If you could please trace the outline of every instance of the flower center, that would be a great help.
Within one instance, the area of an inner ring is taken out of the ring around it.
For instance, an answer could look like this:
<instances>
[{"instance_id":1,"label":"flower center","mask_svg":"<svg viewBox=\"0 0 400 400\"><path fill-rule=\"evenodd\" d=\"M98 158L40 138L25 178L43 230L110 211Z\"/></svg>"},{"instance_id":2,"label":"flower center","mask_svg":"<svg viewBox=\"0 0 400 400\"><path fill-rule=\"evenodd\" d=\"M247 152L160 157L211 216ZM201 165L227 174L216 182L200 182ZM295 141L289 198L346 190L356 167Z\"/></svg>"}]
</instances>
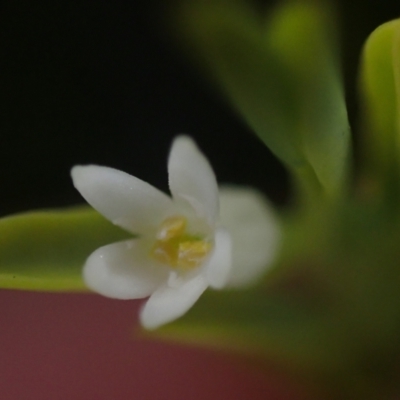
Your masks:
<instances>
[{"instance_id":1,"label":"flower center","mask_svg":"<svg viewBox=\"0 0 400 400\"><path fill-rule=\"evenodd\" d=\"M175 216L165 219L161 224L156 235L156 241L151 250L151 254L156 260L173 268L187 270L193 269L201 265L205 258L209 253L212 247L211 243L200 236L187 233L187 221L185 217L181 216Z\"/></svg>"}]
</instances>

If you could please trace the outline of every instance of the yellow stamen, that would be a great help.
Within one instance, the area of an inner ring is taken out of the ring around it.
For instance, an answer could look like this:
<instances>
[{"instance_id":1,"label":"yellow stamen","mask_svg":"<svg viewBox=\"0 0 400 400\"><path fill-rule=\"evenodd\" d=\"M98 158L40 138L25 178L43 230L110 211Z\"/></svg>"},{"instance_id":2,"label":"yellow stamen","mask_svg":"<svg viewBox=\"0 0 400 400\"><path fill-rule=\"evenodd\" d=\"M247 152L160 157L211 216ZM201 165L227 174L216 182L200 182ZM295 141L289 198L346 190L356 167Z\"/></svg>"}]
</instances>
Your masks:
<instances>
[{"instance_id":1,"label":"yellow stamen","mask_svg":"<svg viewBox=\"0 0 400 400\"><path fill-rule=\"evenodd\" d=\"M177 247L172 244L167 242L157 241L156 242L152 249L151 254L156 260L164 264L166 264L172 266L176 266L177 254Z\"/></svg>"},{"instance_id":2,"label":"yellow stamen","mask_svg":"<svg viewBox=\"0 0 400 400\"><path fill-rule=\"evenodd\" d=\"M179 216L170 217L163 221L158 230L156 236L156 240L154 246L152 247L151 254L156 260L173 268L188 270L199 267L209 253L212 247L210 242L193 235L186 233L187 222L186 218Z\"/></svg>"},{"instance_id":3,"label":"yellow stamen","mask_svg":"<svg viewBox=\"0 0 400 400\"><path fill-rule=\"evenodd\" d=\"M179 243L177 266L184 269L189 269L193 268L198 267L211 250L211 243L201 240L195 240L193 241L187 241Z\"/></svg>"}]
</instances>

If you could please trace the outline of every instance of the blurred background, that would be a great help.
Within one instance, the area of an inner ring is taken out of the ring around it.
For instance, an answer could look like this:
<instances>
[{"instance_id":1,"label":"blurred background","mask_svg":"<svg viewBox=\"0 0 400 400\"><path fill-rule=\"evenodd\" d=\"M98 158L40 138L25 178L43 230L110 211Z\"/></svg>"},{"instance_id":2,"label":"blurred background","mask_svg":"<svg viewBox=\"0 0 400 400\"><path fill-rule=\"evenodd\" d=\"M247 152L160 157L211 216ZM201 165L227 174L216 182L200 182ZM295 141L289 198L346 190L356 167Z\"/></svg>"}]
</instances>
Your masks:
<instances>
[{"instance_id":1,"label":"blurred background","mask_svg":"<svg viewBox=\"0 0 400 400\"><path fill-rule=\"evenodd\" d=\"M171 140L177 133L187 133L193 136L210 160L220 181L257 186L278 205L286 204L291 195L285 171L281 165L251 132L220 95L169 37L165 17L170 4L167 0L97 1L7 1L3 7L1 28L5 41L2 46L1 90L0 203L0 216L32 209L65 206L83 202L71 185L69 170L75 164L97 163L124 170L167 191L166 159ZM58 295L0 291L0 392L3 399L81 399L138 398L142 399L264 398L267 390L271 399L299 399L300 389L288 390L279 373L269 371L268 379L254 367L209 352L133 339L134 324L137 302L117 302L91 295ZM386 0L341 0L336 2L340 16L342 63L351 124L357 126L356 73L362 44L369 33L380 24L400 15L399 2ZM252 3L265 13L276 2L259 0Z\"/></svg>"},{"instance_id":2,"label":"blurred background","mask_svg":"<svg viewBox=\"0 0 400 400\"><path fill-rule=\"evenodd\" d=\"M79 194L72 188L69 173L71 166L78 163L95 163L123 169L167 191L166 159L172 137L179 133L187 133L193 136L210 159L220 181L254 185L265 191L274 202L281 203L288 198L288 187L283 168L251 132L209 82L205 79L168 34L166 16L172 2L167 0L105 1L95 2L62 0L55 2L41 0L36 2L5 2L2 27L4 39L0 97L2 101L0 164L0 179L3 194L0 200L0 216L29 209L60 206L82 202ZM340 16L342 60L351 120L356 122L356 73L360 49L365 38L376 26L400 14L400 6L394 1L366 1L336 1ZM260 11L266 14L276 1L252 1Z\"/></svg>"}]
</instances>

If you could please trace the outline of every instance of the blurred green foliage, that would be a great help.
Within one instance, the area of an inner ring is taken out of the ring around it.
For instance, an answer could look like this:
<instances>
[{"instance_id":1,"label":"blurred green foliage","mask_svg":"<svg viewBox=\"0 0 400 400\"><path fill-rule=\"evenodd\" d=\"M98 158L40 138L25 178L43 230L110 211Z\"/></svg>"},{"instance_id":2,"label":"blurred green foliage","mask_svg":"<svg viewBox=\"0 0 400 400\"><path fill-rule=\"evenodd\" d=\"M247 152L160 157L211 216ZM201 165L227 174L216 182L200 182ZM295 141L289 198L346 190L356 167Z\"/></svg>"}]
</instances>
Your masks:
<instances>
[{"instance_id":1,"label":"blurred green foliage","mask_svg":"<svg viewBox=\"0 0 400 400\"><path fill-rule=\"evenodd\" d=\"M111 224L95 211L88 207L82 207L53 211L36 211L3 218L0 221L0 287L5 288L47 291L78 291L87 290L82 280L82 268L87 257L98 247L126 238L128 234Z\"/></svg>"}]
</instances>

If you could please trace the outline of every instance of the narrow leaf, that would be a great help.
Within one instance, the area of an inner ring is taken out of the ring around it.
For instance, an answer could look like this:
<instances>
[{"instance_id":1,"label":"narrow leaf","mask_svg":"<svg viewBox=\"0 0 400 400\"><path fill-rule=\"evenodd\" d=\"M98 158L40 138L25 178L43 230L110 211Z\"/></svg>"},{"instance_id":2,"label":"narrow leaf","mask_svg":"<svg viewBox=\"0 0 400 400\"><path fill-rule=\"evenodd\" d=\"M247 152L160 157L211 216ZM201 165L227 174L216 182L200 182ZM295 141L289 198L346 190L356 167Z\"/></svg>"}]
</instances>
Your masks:
<instances>
[{"instance_id":1,"label":"narrow leaf","mask_svg":"<svg viewBox=\"0 0 400 400\"><path fill-rule=\"evenodd\" d=\"M340 77L336 63L330 26L327 22L327 11L321 6L305 2L285 2L275 9L268 21L258 17L244 2L219 0L214 2L202 1L183 1L177 24L178 32L201 65L206 66L233 104L263 141L289 168L297 179L302 193L312 197L321 193L334 195L341 191L348 174L349 142L349 128Z\"/></svg>"},{"instance_id":2,"label":"narrow leaf","mask_svg":"<svg viewBox=\"0 0 400 400\"><path fill-rule=\"evenodd\" d=\"M364 116L363 127L365 131L364 139L365 151L365 167L381 181L385 181L390 185L397 180L399 172L400 146L399 118L400 47L400 20L395 20L379 26L370 36L365 45L362 59L360 84L364 107ZM394 179L387 182L394 173Z\"/></svg>"},{"instance_id":3,"label":"narrow leaf","mask_svg":"<svg viewBox=\"0 0 400 400\"><path fill-rule=\"evenodd\" d=\"M267 26L267 41L278 59L284 64L293 78L292 82L296 92L296 111L297 115L294 130L301 140L301 147L306 159L310 163L326 192L333 195L341 192L343 185L347 180L349 164L350 138L350 131L341 79L337 62L334 28L332 24L332 11L322 3L310 2L289 1L281 5L273 15Z\"/></svg>"},{"instance_id":4,"label":"narrow leaf","mask_svg":"<svg viewBox=\"0 0 400 400\"><path fill-rule=\"evenodd\" d=\"M303 168L307 163L300 150L300 142L294 134L294 95L290 79L280 64L271 55L263 35L263 21L257 18L250 8L240 2L228 2L219 0L214 2L194 1L183 2L177 21L178 36L192 52L201 65L205 65L241 114L264 142L285 164L292 168Z\"/></svg>"},{"instance_id":5,"label":"narrow leaf","mask_svg":"<svg viewBox=\"0 0 400 400\"><path fill-rule=\"evenodd\" d=\"M113 225L93 210L87 207L78 207L64 210L33 212L7 217L0 219L0 288L25 289L47 291L79 291L86 290L81 277L81 270L86 259L92 251L101 246L124 239L129 235Z\"/></svg>"}]
</instances>

